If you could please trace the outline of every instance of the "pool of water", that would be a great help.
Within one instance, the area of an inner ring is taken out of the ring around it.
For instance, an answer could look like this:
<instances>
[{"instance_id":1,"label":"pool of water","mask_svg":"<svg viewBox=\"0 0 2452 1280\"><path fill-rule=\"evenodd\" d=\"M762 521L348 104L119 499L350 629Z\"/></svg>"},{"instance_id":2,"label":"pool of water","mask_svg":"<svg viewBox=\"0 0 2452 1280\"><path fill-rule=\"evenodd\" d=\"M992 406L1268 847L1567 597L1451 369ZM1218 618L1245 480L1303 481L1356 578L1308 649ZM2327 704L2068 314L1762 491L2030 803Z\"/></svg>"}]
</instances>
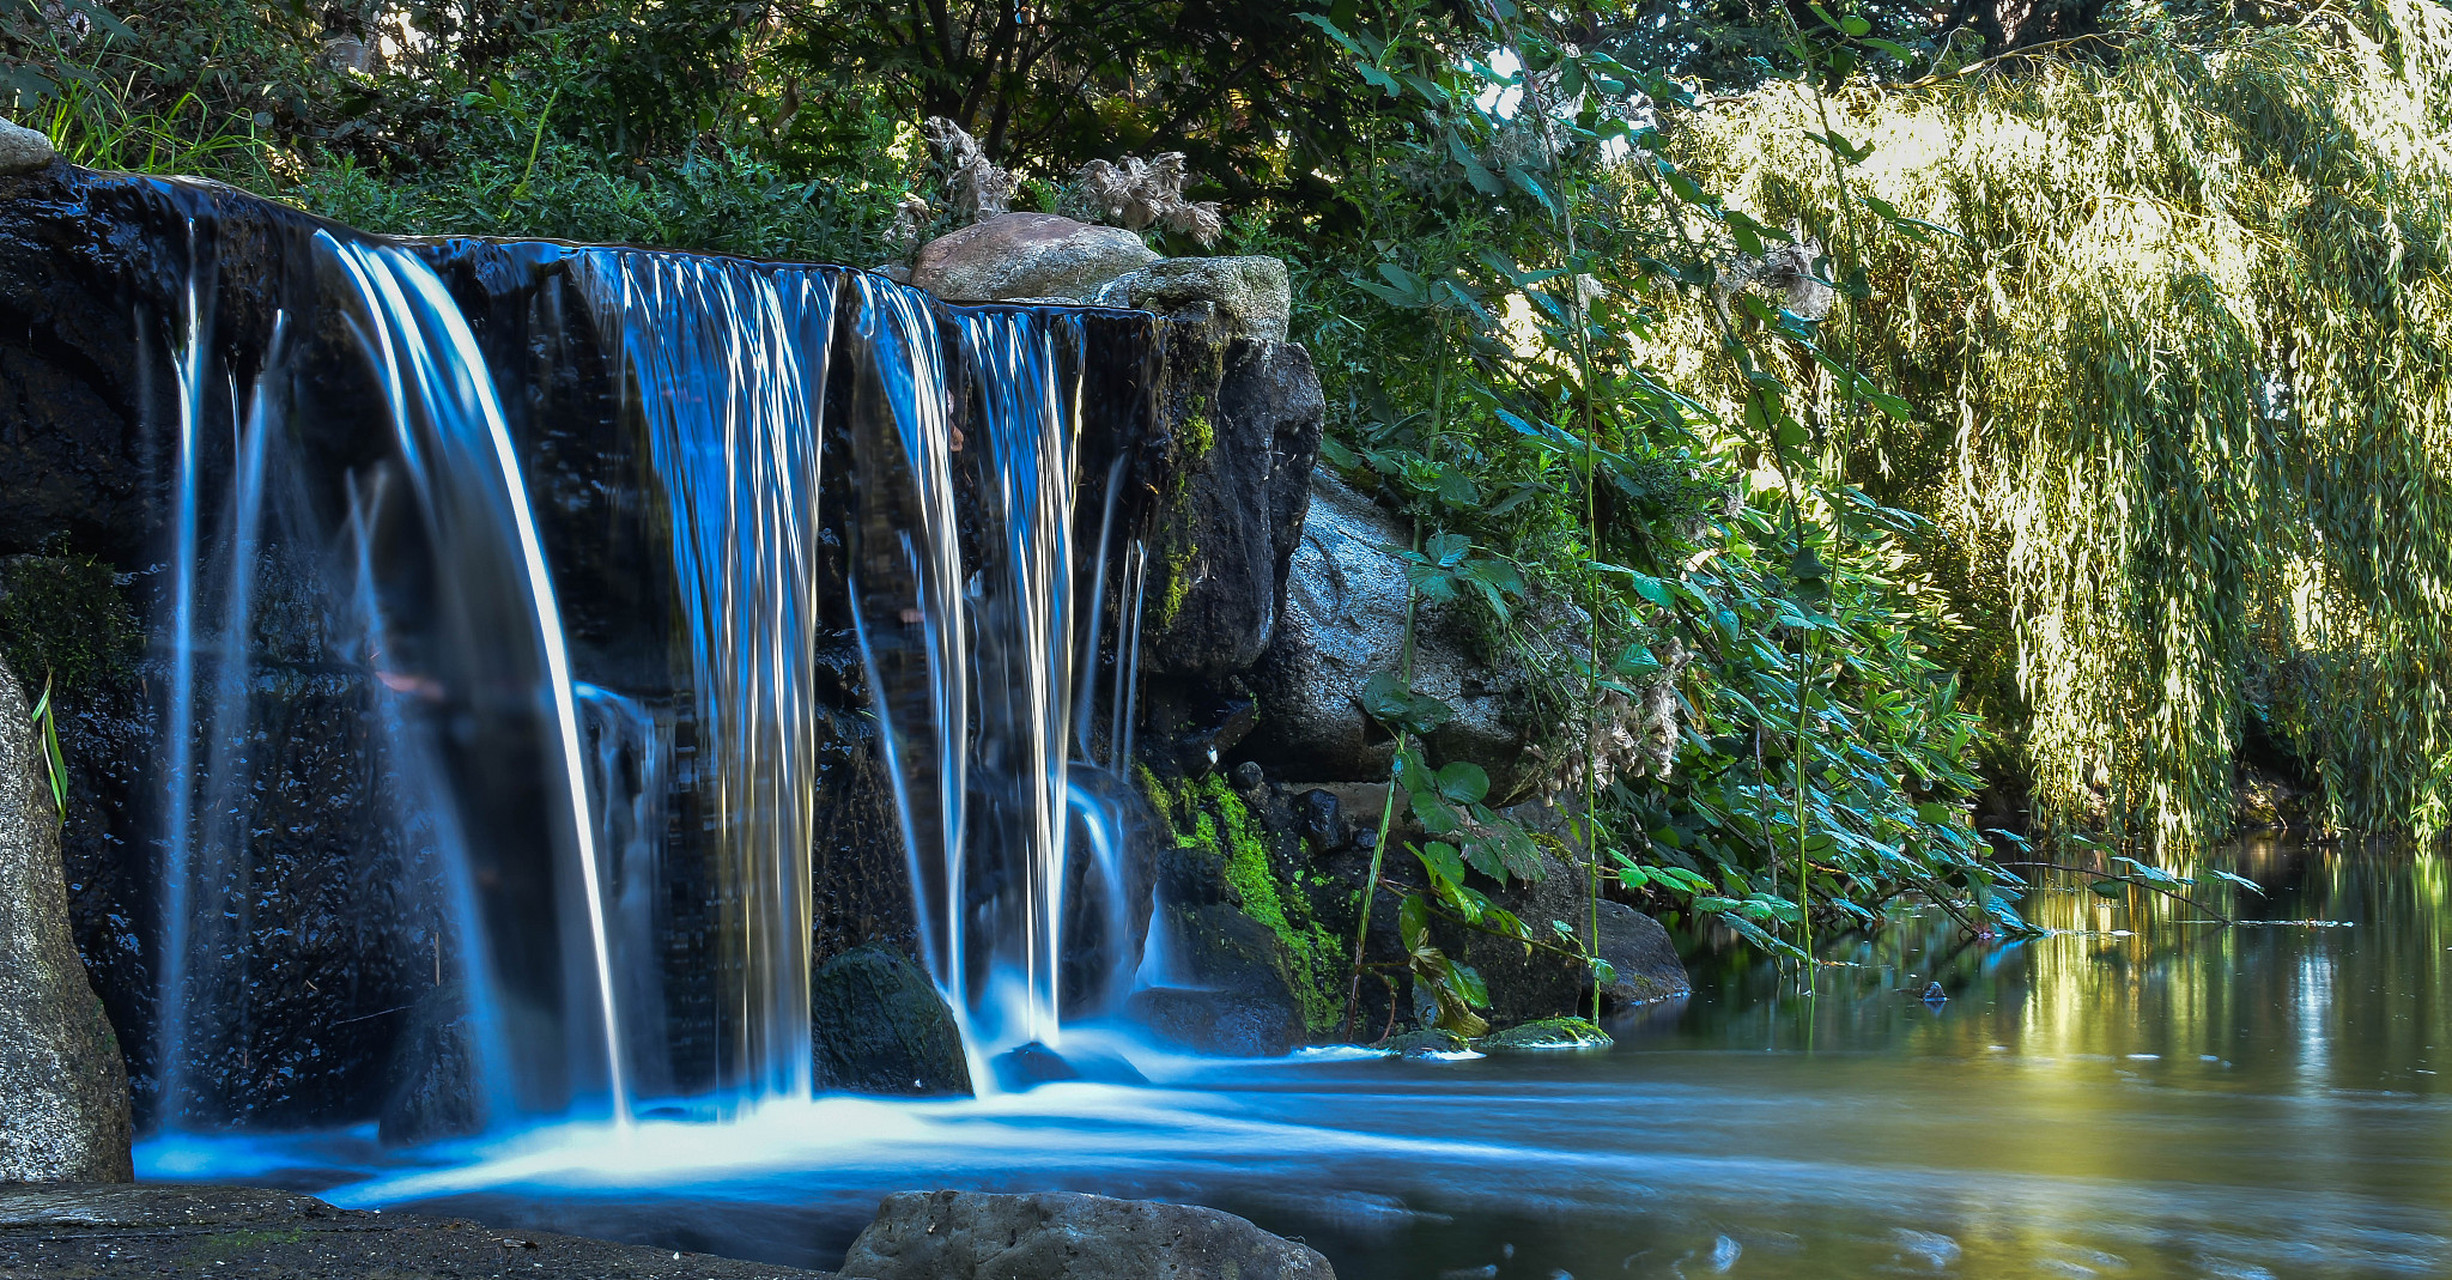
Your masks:
<instances>
[{"instance_id":1,"label":"pool of water","mask_svg":"<svg viewBox=\"0 0 2452 1280\"><path fill-rule=\"evenodd\" d=\"M385 1152L363 1130L280 1138L158 1139L139 1150L146 1177L260 1182L314 1190L347 1204L416 1210L821 1268L834 1266L883 1193L907 1189L1080 1190L1216 1204L1323 1250L1346 1280L1551 1280L1567 1277L2447 1277L2452 1268L2452 1046L2451 864L2440 854L2254 845L2219 860L2265 887L2266 896L2208 894L2243 917L2234 928L2169 899L2103 899L2076 883L2029 900L2045 938L1973 941L1930 916L1834 951L1806 999L1793 976L1737 951L1699 957L1693 999L1619 1017L1611 1051L1429 1062L1327 1055L1263 1063L1138 1056L1148 1086L1062 1084L989 1100L897 1104L845 1098L766 1108L740 1125L650 1119L625 1134L575 1125L412 1153Z\"/></svg>"}]
</instances>

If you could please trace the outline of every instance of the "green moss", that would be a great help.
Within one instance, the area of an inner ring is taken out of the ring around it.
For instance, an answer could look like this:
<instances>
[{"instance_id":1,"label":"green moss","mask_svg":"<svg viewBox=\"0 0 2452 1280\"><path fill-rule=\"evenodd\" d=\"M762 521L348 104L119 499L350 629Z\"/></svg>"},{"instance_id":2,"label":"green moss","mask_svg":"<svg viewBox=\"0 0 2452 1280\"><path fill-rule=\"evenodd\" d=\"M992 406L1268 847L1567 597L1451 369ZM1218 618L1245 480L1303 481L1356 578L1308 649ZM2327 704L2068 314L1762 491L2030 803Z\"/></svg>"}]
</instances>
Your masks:
<instances>
[{"instance_id":1,"label":"green moss","mask_svg":"<svg viewBox=\"0 0 2452 1280\"><path fill-rule=\"evenodd\" d=\"M1197 547L1188 544L1168 552L1163 561L1165 580L1161 593L1156 624L1161 633L1171 629L1181 612L1191 584L1191 564L1197 553Z\"/></svg>"},{"instance_id":2,"label":"green moss","mask_svg":"<svg viewBox=\"0 0 2452 1280\"><path fill-rule=\"evenodd\" d=\"M0 560L0 653L31 697L38 695L47 678L62 695L80 694L128 670L141 650L142 634L135 610L129 605L110 565L89 557L26 556Z\"/></svg>"},{"instance_id":3,"label":"green moss","mask_svg":"<svg viewBox=\"0 0 2452 1280\"><path fill-rule=\"evenodd\" d=\"M1321 1034L1335 1028L1343 1019L1343 1003L1336 980L1345 954L1338 938L1312 916L1310 903L1297 884L1281 883L1267 848L1254 832L1248 805L1221 778L1214 775L1191 786L1198 788L1202 842L1221 849L1225 857L1223 878L1243 913L1272 932L1281 944L1282 976L1295 997L1308 1029ZM1215 843L1219 827L1223 833L1223 844Z\"/></svg>"},{"instance_id":4,"label":"green moss","mask_svg":"<svg viewBox=\"0 0 2452 1280\"><path fill-rule=\"evenodd\" d=\"M1205 414L1194 412L1185 419L1181 441L1185 461L1204 458L1212 451L1215 445L1214 426Z\"/></svg>"}]
</instances>

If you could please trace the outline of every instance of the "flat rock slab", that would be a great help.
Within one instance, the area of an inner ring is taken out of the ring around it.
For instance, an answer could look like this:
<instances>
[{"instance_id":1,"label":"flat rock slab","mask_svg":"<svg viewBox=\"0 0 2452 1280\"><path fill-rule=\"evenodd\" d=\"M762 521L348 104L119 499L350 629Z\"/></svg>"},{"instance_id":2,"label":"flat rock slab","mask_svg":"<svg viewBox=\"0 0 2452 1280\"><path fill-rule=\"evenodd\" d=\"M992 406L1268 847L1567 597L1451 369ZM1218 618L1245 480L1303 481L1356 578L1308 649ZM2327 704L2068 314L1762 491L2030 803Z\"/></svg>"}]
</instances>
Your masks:
<instances>
[{"instance_id":1,"label":"flat rock slab","mask_svg":"<svg viewBox=\"0 0 2452 1280\"><path fill-rule=\"evenodd\" d=\"M67 1280L94 1277L367 1277L371 1280L463 1280L568 1277L577 1280L795 1280L827 1274L715 1257L524 1231L507 1231L462 1220L340 1209L308 1196L259 1188L213 1186L68 1184L0 1185L0 1280Z\"/></svg>"},{"instance_id":2,"label":"flat rock slab","mask_svg":"<svg viewBox=\"0 0 2452 1280\"><path fill-rule=\"evenodd\" d=\"M1327 1259L1305 1245L1267 1233L1245 1219L1205 1207L1067 1193L1017 1195L948 1191L888 1195L874 1223L851 1245L842 1275L870 1280L1336 1280Z\"/></svg>"}]
</instances>

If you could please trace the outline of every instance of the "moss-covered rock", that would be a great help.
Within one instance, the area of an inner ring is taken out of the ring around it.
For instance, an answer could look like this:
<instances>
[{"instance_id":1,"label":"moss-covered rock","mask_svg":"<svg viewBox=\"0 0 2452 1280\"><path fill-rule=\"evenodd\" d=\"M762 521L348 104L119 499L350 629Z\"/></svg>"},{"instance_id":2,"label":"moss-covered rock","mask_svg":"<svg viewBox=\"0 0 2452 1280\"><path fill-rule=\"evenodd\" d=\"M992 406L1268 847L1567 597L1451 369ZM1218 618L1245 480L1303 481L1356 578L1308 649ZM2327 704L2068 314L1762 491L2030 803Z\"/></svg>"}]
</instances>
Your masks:
<instances>
[{"instance_id":1,"label":"moss-covered rock","mask_svg":"<svg viewBox=\"0 0 2452 1280\"><path fill-rule=\"evenodd\" d=\"M1468 1052L1471 1046L1464 1037L1453 1032L1433 1027L1402 1033L1392 1037L1382 1046L1405 1057L1424 1057Z\"/></svg>"},{"instance_id":2,"label":"moss-covered rock","mask_svg":"<svg viewBox=\"0 0 2452 1280\"><path fill-rule=\"evenodd\" d=\"M1315 893L1335 891L1335 882L1306 883L1293 849L1276 852L1245 798L1215 774L1166 784L1144 769L1140 777L1152 803L1172 831L1171 847L1164 852L1172 870L1161 877L1161 901L1167 904L1196 981L1203 987L1255 992L1248 970L1263 967L1274 981L1265 985L1291 1008L1306 1039L1330 1035L1342 1026L1349 953L1342 929L1333 927Z\"/></svg>"},{"instance_id":3,"label":"moss-covered rock","mask_svg":"<svg viewBox=\"0 0 2452 1280\"><path fill-rule=\"evenodd\" d=\"M819 968L812 981L812 1028L815 1074L820 1087L862 1093L904 1095L969 1094L974 1090L954 1015L918 964L886 946L872 944L838 955Z\"/></svg>"},{"instance_id":4,"label":"moss-covered rock","mask_svg":"<svg viewBox=\"0 0 2452 1280\"><path fill-rule=\"evenodd\" d=\"M1606 1049L1614 1043L1610 1036L1589 1020L1575 1017L1555 1017L1528 1022L1493 1033L1474 1042L1476 1048L1493 1052L1580 1050Z\"/></svg>"}]
</instances>

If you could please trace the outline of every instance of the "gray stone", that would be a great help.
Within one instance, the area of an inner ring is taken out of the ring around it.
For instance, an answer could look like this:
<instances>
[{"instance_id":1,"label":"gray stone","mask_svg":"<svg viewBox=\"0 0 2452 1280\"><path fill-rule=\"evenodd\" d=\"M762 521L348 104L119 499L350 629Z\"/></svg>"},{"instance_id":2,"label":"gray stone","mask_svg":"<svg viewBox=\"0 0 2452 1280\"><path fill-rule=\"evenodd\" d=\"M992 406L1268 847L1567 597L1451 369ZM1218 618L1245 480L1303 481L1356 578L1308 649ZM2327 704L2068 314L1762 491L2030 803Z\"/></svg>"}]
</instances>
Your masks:
<instances>
[{"instance_id":1,"label":"gray stone","mask_svg":"<svg viewBox=\"0 0 2452 1280\"><path fill-rule=\"evenodd\" d=\"M1120 276L1104 286L1092 301L1176 315L1208 304L1229 336L1260 342L1285 342L1288 338L1291 303L1288 271L1280 259L1262 256L1165 259Z\"/></svg>"},{"instance_id":2,"label":"gray stone","mask_svg":"<svg viewBox=\"0 0 2452 1280\"><path fill-rule=\"evenodd\" d=\"M866 1280L1331 1280L1334 1274L1326 1259L1310 1248L1264 1232L1244 1219L1209 1208L1075 1194L1014 1195L942 1191L887 1196L876 1219L849 1248L841 1273Z\"/></svg>"},{"instance_id":3,"label":"gray stone","mask_svg":"<svg viewBox=\"0 0 2452 1280\"><path fill-rule=\"evenodd\" d=\"M164 1185L120 1186L58 1183L0 1189L0 1275L15 1280L78 1280L100 1276L377 1276L395 1280L768 1280L826 1275L787 1267L409 1214L343 1210L307 1196L260 1188Z\"/></svg>"},{"instance_id":4,"label":"gray stone","mask_svg":"<svg viewBox=\"0 0 2452 1280\"><path fill-rule=\"evenodd\" d=\"M1491 1052L1550 1052L1607 1049L1613 1044L1612 1037L1598 1026L1582 1017L1552 1017L1519 1024L1487 1035L1475 1042L1475 1048Z\"/></svg>"},{"instance_id":5,"label":"gray stone","mask_svg":"<svg viewBox=\"0 0 2452 1280\"><path fill-rule=\"evenodd\" d=\"M834 957L819 968L811 984L815 1075L821 1087L857 1093L903 1095L971 1094L973 1087L957 1024L948 1007L918 963L888 947L870 943Z\"/></svg>"},{"instance_id":6,"label":"gray stone","mask_svg":"<svg viewBox=\"0 0 2452 1280\"><path fill-rule=\"evenodd\" d=\"M1613 981L1601 989L1605 1007L1627 1007L1690 995L1692 983L1664 926L1626 904L1605 901L1600 904L1600 954L1614 969Z\"/></svg>"},{"instance_id":7,"label":"gray stone","mask_svg":"<svg viewBox=\"0 0 2452 1280\"><path fill-rule=\"evenodd\" d=\"M1134 233L1119 228L1094 226L1054 215L1035 213L1006 213L950 233L919 248L908 282L950 301L976 302L1049 297L1087 300L1109 281L1158 258Z\"/></svg>"},{"instance_id":8,"label":"gray stone","mask_svg":"<svg viewBox=\"0 0 2452 1280\"><path fill-rule=\"evenodd\" d=\"M43 168L55 159L56 153L48 137L39 131L21 126L0 117L0 174L24 173Z\"/></svg>"},{"instance_id":9,"label":"gray stone","mask_svg":"<svg viewBox=\"0 0 2452 1280\"><path fill-rule=\"evenodd\" d=\"M1162 853L1161 898L1180 900L1164 909L1157 926L1167 931L1164 944L1177 973L1162 975L1166 984L1134 993L1126 1002L1127 1013L1168 1044L1196 1052L1248 1057L1281 1056L1307 1040L1307 1027L1285 974L1281 942L1269 929L1225 901L1179 901L1205 889L1214 892L1218 872L1194 855L1173 849Z\"/></svg>"},{"instance_id":10,"label":"gray stone","mask_svg":"<svg viewBox=\"0 0 2452 1280\"><path fill-rule=\"evenodd\" d=\"M1242 750L1282 775L1333 782L1387 778L1393 739L1365 713L1360 694L1373 675L1401 668L1408 586L1402 561L1390 549L1411 545L1401 520L1324 471L1313 473L1300 544L1290 558L1284 612L1269 648L1251 678L1261 704L1261 720ZM1424 606L1417 616L1413 671L1416 690L1447 702L1456 716L1429 736L1430 757L1438 762L1471 761L1490 773L1493 803L1516 798L1544 771L1536 746L1528 676L1512 661L1490 652L1468 607Z\"/></svg>"},{"instance_id":11,"label":"gray stone","mask_svg":"<svg viewBox=\"0 0 2452 1280\"><path fill-rule=\"evenodd\" d=\"M71 936L57 819L44 753L19 682L0 662L0 1182L80 1181L121 1182L132 1180L130 1104L125 1066L112 1028L83 968Z\"/></svg>"}]
</instances>

